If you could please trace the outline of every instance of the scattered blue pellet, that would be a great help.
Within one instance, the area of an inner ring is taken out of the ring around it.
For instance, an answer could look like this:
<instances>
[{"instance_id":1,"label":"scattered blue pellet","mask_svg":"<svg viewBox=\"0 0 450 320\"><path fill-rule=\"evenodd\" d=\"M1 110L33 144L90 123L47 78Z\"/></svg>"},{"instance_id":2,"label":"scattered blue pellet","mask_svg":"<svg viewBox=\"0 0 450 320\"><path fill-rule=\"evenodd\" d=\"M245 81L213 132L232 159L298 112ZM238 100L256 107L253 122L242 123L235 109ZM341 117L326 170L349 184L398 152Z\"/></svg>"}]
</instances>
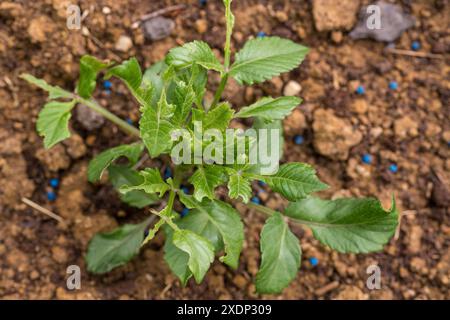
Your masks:
<instances>
[{"instance_id":1,"label":"scattered blue pellet","mask_svg":"<svg viewBox=\"0 0 450 320\"><path fill-rule=\"evenodd\" d=\"M362 162L365 164L371 164L372 162L372 156L369 154L364 154L361 158Z\"/></svg>"},{"instance_id":2,"label":"scattered blue pellet","mask_svg":"<svg viewBox=\"0 0 450 320\"><path fill-rule=\"evenodd\" d=\"M309 258L309 261L313 267L317 266L319 261L318 260L316 257L313 257Z\"/></svg>"},{"instance_id":3,"label":"scattered blue pellet","mask_svg":"<svg viewBox=\"0 0 450 320\"><path fill-rule=\"evenodd\" d=\"M106 95L110 95L111 94L111 90L107 89L105 89L104 92Z\"/></svg>"},{"instance_id":4,"label":"scattered blue pellet","mask_svg":"<svg viewBox=\"0 0 450 320\"><path fill-rule=\"evenodd\" d=\"M186 194L189 194L189 188L185 186L181 186L181 190Z\"/></svg>"},{"instance_id":5,"label":"scattered blue pellet","mask_svg":"<svg viewBox=\"0 0 450 320\"><path fill-rule=\"evenodd\" d=\"M170 168L171 167L167 167L164 172L164 179L167 179L172 177L172 172Z\"/></svg>"},{"instance_id":6,"label":"scattered blue pellet","mask_svg":"<svg viewBox=\"0 0 450 320\"><path fill-rule=\"evenodd\" d=\"M389 166L389 170L393 173L396 173L398 170L398 166L396 164L392 164Z\"/></svg>"},{"instance_id":7,"label":"scattered blue pellet","mask_svg":"<svg viewBox=\"0 0 450 320\"><path fill-rule=\"evenodd\" d=\"M256 196L255 196L251 198L251 202L255 203L256 204L260 204L261 202L260 198Z\"/></svg>"},{"instance_id":8,"label":"scattered blue pellet","mask_svg":"<svg viewBox=\"0 0 450 320\"><path fill-rule=\"evenodd\" d=\"M148 228L147 230L144 231L144 238L146 238L148 236L149 232Z\"/></svg>"},{"instance_id":9,"label":"scattered blue pellet","mask_svg":"<svg viewBox=\"0 0 450 320\"><path fill-rule=\"evenodd\" d=\"M263 31L261 31L257 33L257 38L264 38L266 35L267 34Z\"/></svg>"},{"instance_id":10,"label":"scattered blue pellet","mask_svg":"<svg viewBox=\"0 0 450 320\"><path fill-rule=\"evenodd\" d=\"M180 214L182 218L183 217L185 216L189 213L189 209L185 207L186 208L183 208Z\"/></svg>"},{"instance_id":11,"label":"scattered blue pellet","mask_svg":"<svg viewBox=\"0 0 450 320\"><path fill-rule=\"evenodd\" d=\"M207 4L207 0L199 0L200 7L201 6L205 6Z\"/></svg>"},{"instance_id":12,"label":"scattered blue pellet","mask_svg":"<svg viewBox=\"0 0 450 320\"><path fill-rule=\"evenodd\" d=\"M107 80L106 79L103 83L103 87L105 90L109 90L112 88L112 84L111 81Z\"/></svg>"},{"instance_id":13,"label":"scattered blue pellet","mask_svg":"<svg viewBox=\"0 0 450 320\"><path fill-rule=\"evenodd\" d=\"M421 47L421 45L419 41L413 41L411 44L411 49L415 51L418 51Z\"/></svg>"},{"instance_id":14,"label":"scattered blue pellet","mask_svg":"<svg viewBox=\"0 0 450 320\"><path fill-rule=\"evenodd\" d=\"M258 184L260 187L265 187L267 185L264 181L260 180L259 179Z\"/></svg>"},{"instance_id":15,"label":"scattered blue pellet","mask_svg":"<svg viewBox=\"0 0 450 320\"><path fill-rule=\"evenodd\" d=\"M51 187L56 188L59 186L59 179L57 178L52 178L49 183Z\"/></svg>"},{"instance_id":16,"label":"scattered blue pellet","mask_svg":"<svg viewBox=\"0 0 450 320\"><path fill-rule=\"evenodd\" d=\"M365 93L365 89L364 86L360 85L359 85L356 90L356 93L360 95L363 95Z\"/></svg>"},{"instance_id":17,"label":"scattered blue pellet","mask_svg":"<svg viewBox=\"0 0 450 320\"><path fill-rule=\"evenodd\" d=\"M393 90L397 90L398 88L398 83L395 81L391 81L389 84L389 89Z\"/></svg>"},{"instance_id":18,"label":"scattered blue pellet","mask_svg":"<svg viewBox=\"0 0 450 320\"><path fill-rule=\"evenodd\" d=\"M56 197L56 193L52 191L48 191L47 194L47 199L50 201L55 201L57 196Z\"/></svg>"},{"instance_id":19,"label":"scattered blue pellet","mask_svg":"<svg viewBox=\"0 0 450 320\"><path fill-rule=\"evenodd\" d=\"M448 141L447 144L450 148L450 141Z\"/></svg>"},{"instance_id":20,"label":"scattered blue pellet","mask_svg":"<svg viewBox=\"0 0 450 320\"><path fill-rule=\"evenodd\" d=\"M129 118L127 118L126 121L128 124L133 125L133 120L132 120Z\"/></svg>"},{"instance_id":21,"label":"scattered blue pellet","mask_svg":"<svg viewBox=\"0 0 450 320\"><path fill-rule=\"evenodd\" d=\"M296 135L294 138L294 142L296 145L300 145L304 143L304 137L300 135Z\"/></svg>"}]
</instances>

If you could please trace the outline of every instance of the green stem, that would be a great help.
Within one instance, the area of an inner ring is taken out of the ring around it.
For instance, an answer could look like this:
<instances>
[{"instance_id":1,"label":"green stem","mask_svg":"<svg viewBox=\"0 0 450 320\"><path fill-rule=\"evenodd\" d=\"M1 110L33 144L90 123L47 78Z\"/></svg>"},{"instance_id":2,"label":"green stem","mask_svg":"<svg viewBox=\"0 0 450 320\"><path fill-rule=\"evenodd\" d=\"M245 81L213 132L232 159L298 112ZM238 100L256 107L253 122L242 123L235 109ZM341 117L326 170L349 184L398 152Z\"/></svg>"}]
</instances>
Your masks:
<instances>
[{"instance_id":1,"label":"green stem","mask_svg":"<svg viewBox=\"0 0 450 320\"><path fill-rule=\"evenodd\" d=\"M274 214L276 211L264 206L258 204L252 203L251 202L247 204L248 207L256 210L260 212L270 216Z\"/></svg>"},{"instance_id":2,"label":"green stem","mask_svg":"<svg viewBox=\"0 0 450 320\"><path fill-rule=\"evenodd\" d=\"M228 73L224 73L221 78L221 81L217 90L215 94L214 99L211 105L210 109L213 109L219 102L221 98L223 92L227 83L229 75Z\"/></svg>"},{"instance_id":3,"label":"green stem","mask_svg":"<svg viewBox=\"0 0 450 320\"><path fill-rule=\"evenodd\" d=\"M228 71L230 64L231 42L231 37L234 25L234 18L231 11L231 4L232 0L227 0L226 3L225 13L226 21L226 40L224 50L224 62L225 72L228 73Z\"/></svg>"},{"instance_id":4,"label":"green stem","mask_svg":"<svg viewBox=\"0 0 450 320\"><path fill-rule=\"evenodd\" d=\"M217 90L215 94L213 102L211 105L210 109L213 109L217 105L221 98L223 92L227 83L229 76L229 71L231 56L231 37L234 25L234 17L231 11L231 4L232 0L225 1L226 9L225 7L226 27L226 39L224 49L224 68L225 70L221 76L221 81Z\"/></svg>"},{"instance_id":5,"label":"green stem","mask_svg":"<svg viewBox=\"0 0 450 320\"><path fill-rule=\"evenodd\" d=\"M92 99L85 99L78 96L73 97L80 103L88 107L112 122L118 126L122 130L126 133L140 138L140 131L136 128L107 110L99 105L99 104Z\"/></svg>"}]
</instances>

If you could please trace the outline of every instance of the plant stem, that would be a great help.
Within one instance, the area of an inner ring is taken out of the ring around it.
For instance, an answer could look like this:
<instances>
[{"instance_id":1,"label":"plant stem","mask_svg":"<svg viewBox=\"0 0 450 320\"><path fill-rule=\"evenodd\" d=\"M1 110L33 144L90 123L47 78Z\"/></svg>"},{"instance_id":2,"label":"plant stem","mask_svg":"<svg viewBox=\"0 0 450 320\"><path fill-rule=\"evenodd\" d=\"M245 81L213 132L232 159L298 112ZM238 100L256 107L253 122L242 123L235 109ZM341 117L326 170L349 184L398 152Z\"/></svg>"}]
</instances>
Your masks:
<instances>
[{"instance_id":1,"label":"plant stem","mask_svg":"<svg viewBox=\"0 0 450 320\"><path fill-rule=\"evenodd\" d=\"M126 133L140 138L140 131L136 128L107 110L98 104L95 100L91 99L85 99L78 96L73 97L80 103L90 108L115 124L122 130Z\"/></svg>"},{"instance_id":2,"label":"plant stem","mask_svg":"<svg viewBox=\"0 0 450 320\"><path fill-rule=\"evenodd\" d=\"M231 11L231 4L232 0L228 0L227 2L226 0L226 6L225 10L226 10L225 14L226 18L226 40L224 50L225 57L224 58L224 62L225 72L228 73L228 71L230 64L231 42L231 37L234 25L234 18Z\"/></svg>"},{"instance_id":3,"label":"plant stem","mask_svg":"<svg viewBox=\"0 0 450 320\"><path fill-rule=\"evenodd\" d=\"M234 17L231 11L231 4L232 0L227 0L229 1L225 1L226 6L225 10L226 24L226 39L224 49L224 67L225 71L221 76L221 81L217 90L215 94L213 102L211 105L210 109L213 109L219 102L228 80L229 76L229 71L231 56L231 37L234 25Z\"/></svg>"},{"instance_id":4,"label":"plant stem","mask_svg":"<svg viewBox=\"0 0 450 320\"><path fill-rule=\"evenodd\" d=\"M217 90L215 94L214 99L211 105L210 109L212 109L217 105L221 98L223 92L227 83L229 75L227 71L226 73L223 74L221 78L221 81Z\"/></svg>"},{"instance_id":5,"label":"plant stem","mask_svg":"<svg viewBox=\"0 0 450 320\"><path fill-rule=\"evenodd\" d=\"M258 204L252 203L251 202L247 204L248 207L256 210L260 212L270 216L274 214L276 211L267 207Z\"/></svg>"}]
</instances>

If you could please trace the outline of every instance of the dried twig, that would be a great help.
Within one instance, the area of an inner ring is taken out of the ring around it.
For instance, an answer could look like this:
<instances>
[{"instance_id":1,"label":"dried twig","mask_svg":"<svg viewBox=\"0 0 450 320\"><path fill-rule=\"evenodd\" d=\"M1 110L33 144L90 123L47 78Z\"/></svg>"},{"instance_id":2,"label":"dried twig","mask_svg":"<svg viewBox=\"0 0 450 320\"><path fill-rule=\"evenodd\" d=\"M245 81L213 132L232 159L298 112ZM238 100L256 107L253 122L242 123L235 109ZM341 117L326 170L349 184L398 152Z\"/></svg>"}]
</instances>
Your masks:
<instances>
[{"instance_id":1,"label":"dried twig","mask_svg":"<svg viewBox=\"0 0 450 320\"><path fill-rule=\"evenodd\" d=\"M316 290L315 293L318 296L322 296L327 293L339 287L339 283L338 281L334 281Z\"/></svg>"},{"instance_id":2,"label":"dried twig","mask_svg":"<svg viewBox=\"0 0 450 320\"><path fill-rule=\"evenodd\" d=\"M27 205L48 216L58 221L59 222L64 223L64 219L58 215L43 207L27 198L23 197L21 200Z\"/></svg>"},{"instance_id":3,"label":"dried twig","mask_svg":"<svg viewBox=\"0 0 450 320\"><path fill-rule=\"evenodd\" d=\"M163 15L170 12L174 11L183 10L187 7L185 6L187 5L181 4L177 5L169 6L168 7L155 11L149 14L144 15L140 17L140 20L134 22L133 25L135 26L139 26L140 24L141 23L154 18L158 16Z\"/></svg>"},{"instance_id":4,"label":"dried twig","mask_svg":"<svg viewBox=\"0 0 450 320\"><path fill-rule=\"evenodd\" d=\"M434 54L425 52L418 52L409 50L405 50L392 48L387 48L386 50L387 52L399 55L404 55L414 57L424 58L439 59L443 59L443 56L438 54Z\"/></svg>"},{"instance_id":5,"label":"dried twig","mask_svg":"<svg viewBox=\"0 0 450 320\"><path fill-rule=\"evenodd\" d=\"M400 229L403 216L413 215L417 214L417 211L413 210L407 210L405 211L404 211L400 214L398 226L397 225L396 231L394 236L394 240L397 241L399 239L400 233Z\"/></svg>"}]
</instances>

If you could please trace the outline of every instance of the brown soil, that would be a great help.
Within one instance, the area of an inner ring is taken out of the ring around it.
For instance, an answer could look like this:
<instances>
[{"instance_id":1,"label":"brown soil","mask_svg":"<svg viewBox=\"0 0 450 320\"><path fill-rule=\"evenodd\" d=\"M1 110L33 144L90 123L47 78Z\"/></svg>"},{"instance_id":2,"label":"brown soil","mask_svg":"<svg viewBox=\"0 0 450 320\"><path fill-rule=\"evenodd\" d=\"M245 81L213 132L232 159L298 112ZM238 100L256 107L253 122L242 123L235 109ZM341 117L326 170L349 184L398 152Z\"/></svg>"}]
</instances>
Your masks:
<instances>
[{"instance_id":1,"label":"brown soil","mask_svg":"<svg viewBox=\"0 0 450 320\"><path fill-rule=\"evenodd\" d=\"M28 72L66 88L74 89L78 74L78 60L85 53L115 60L135 55L146 68L163 57L171 47L196 39L203 39L220 51L224 37L224 22L221 1L209 0L207 7L200 7L197 1L185 1L187 8L169 15L177 24L171 36L153 43L145 39L140 28L132 28L141 15L184 1L166 0L151 1L125 0L78 0L81 9L90 11L82 24L90 30L90 36L66 28L66 0L19 0L0 2L0 298L5 299L232 299L255 298L302 299L450 299L450 221L448 185L450 168L450 86L448 57L450 45L448 0L396 1L417 19L416 26L403 34L396 44L397 48L409 50L411 41L420 40L423 52L436 52L442 59L428 59L385 53L385 44L372 41L351 41L346 31L317 32L314 26L311 1L254 0L233 2L237 27L233 39L235 48L240 48L245 40L260 31L293 39L309 46L312 51L299 69L257 87L244 89L232 83L227 91L228 98L240 107L263 95L279 95L291 79L301 84L304 103L285 123L287 138L284 161L306 161L316 167L321 178L333 187L323 196L379 196L387 208L392 192L397 197L399 209L409 214L403 217L398 239L392 239L383 252L366 255L345 255L332 252L314 240L309 230L293 227L302 244L303 253L302 266L295 281L281 295L263 296L255 294L252 282L259 264L259 234L264 218L238 204L246 225L246 241L238 270L234 271L216 262L201 285L191 282L183 289L163 261L162 234L128 264L102 277L86 273L83 257L89 240L97 231L109 230L120 223L138 221L146 214L122 204L106 180L97 185L88 184L86 177L86 166L93 154L112 146L133 141L108 122L94 131L85 130L76 120L72 121L72 139L48 151L43 150L42 140L35 133L36 117L45 100L45 93L18 79L21 72ZM112 95L107 95L98 88L96 96L104 106L123 118L138 119L139 110L123 85L114 80ZM74 292L66 291L66 267L72 263L82 267L82 289ZM382 290L366 289L366 268L375 262L381 267ZM27 197L51 210L65 219L65 224L58 223L20 202L21 197ZM57 201L47 202L48 181L53 176L61 179ZM279 208L284 202L271 192L263 191L258 194L268 207ZM115 50L115 44L122 34L132 38L133 47L126 53ZM373 165L363 165L361 157L365 152L373 155ZM303 134L306 142L300 146L291 142L295 134ZM365 86L366 94L358 97L353 91L359 83ZM397 80L399 87L397 91L387 89L390 80ZM399 165L395 174L388 170L391 163ZM315 268L308 261L315 256L319 263Z\"/></svg>"}]
</instances>

